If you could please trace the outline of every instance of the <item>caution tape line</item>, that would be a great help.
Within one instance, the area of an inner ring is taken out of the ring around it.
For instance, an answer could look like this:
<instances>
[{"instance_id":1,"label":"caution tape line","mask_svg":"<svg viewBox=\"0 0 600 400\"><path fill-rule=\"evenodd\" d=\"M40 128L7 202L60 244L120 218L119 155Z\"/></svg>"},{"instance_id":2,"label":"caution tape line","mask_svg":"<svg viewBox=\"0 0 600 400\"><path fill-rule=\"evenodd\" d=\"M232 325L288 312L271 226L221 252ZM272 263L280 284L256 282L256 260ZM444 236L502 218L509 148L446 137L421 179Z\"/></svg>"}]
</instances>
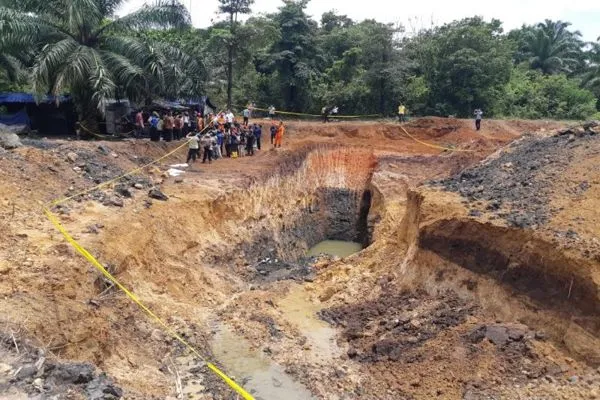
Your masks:
<instances>
[{"instance_id":1,"label":"caution tape line","mask_svg":"<svg viewBox=\"0 0 600 400\"><path fill-rule=\"evenodd\" d=\"M209 369L219 377L241 396L246 400L254 400L253 396L248 393L239 385L225 374L215 365L207 360L199 351L183 338L149 308L133 293L123 285L92 255L72 237L60 222L57 216L51 212L48 208L44 208L45 214L52 223L61 233L66 240L84 257L99 271L110 281L129 297L134 303L156 322L171 336L191 351L196 356L206 364Z\"/></svg>"},{"instance_id":2,"label":"caution tape line","mask_svg":"<svg viewBox=\"0 0 600 400\"><path fill-rule=\"evenodd\" d=\"M110 180L101 183L95 186L82 191L67 197L57 200L50 202L50 206L55 206L63 203L96 190L103 188L112 184L128 176L132 175L141 171L142 170L159 162L175 153L184 147L188 145L189 141L187 141L182 144L171 151L156 159L148 163L127 172ZM211 127L212 123L211 121L199 134L201 134Z\"/></svg>"},{"instance_id":3,"label":"caution tape line","mask_svg":"<svg viewBox=\"0 0 600 400\"><path fill-rule=\"evenodd\" d=\"M94 132L85 126L84 124L80 123L79 126L85 131L91 135L102 139L112 139L115 137L113 136L103 135L96 132ZM128 132L122 133L119 135L125 136L129 135L135 132L135 130L133 130Z\"/></svg>"},{"instance_id":4,"label":"caution tape line","mask_svg":"<svg viewBox=\"0 0 600 400\"><path fill-rule=\"evenodd\" d=\"M193 346L189 343L160 318L133 293L122 284L86 249L75 240L61 223L59 219L50 209L52 207L68 201L74 198L91 192L107 186L126 177L136 173L147 167L157 163L173 154L188 144L188 140L180 146L160 157L140 167L135 168L124 174L90 188L71 196L56 200L50 202L43 207L43 211L49 220L71 246L80 254L90 262L93 266L118 288L142 310L152 319L162 327L167 333L191 351L199 359L218 377L245 400L254 400L254 397L250 394L214 364L209 361ZM198 134L201 134L211 127L211 122Z\"/></svg>"},{"instance_id":5,"label":"caution tape line","mask_svg":"<svg viewBox=\"0 0 600 400\"><path fill-rule=\"evenodd\" d=\"M327 114L333 118L358 118L377 117L382 115L380 114L358 115L337 115ZM292 115L304 116L319 117L323 117L323 114L313 114L293 112L281 111L275 110L275 114ZM268 109L253 107L252 110L255 110L268 112Z\"/></svg>"},{"instance_id":6,"label":"caution tape line","mask_svg":"<svg viewBox=\"0 0 600 400\"><path fill-rule=\"evenodd\" d=\"M448 151L461 152L475 152L475 150L465 149L459 149L446 147L432 144L422 141L418 139L412 135L402 126L400 126L400 127L405 134L410 138L415 141L421 144L429 147Z\"/></svg>"}]
</instances>

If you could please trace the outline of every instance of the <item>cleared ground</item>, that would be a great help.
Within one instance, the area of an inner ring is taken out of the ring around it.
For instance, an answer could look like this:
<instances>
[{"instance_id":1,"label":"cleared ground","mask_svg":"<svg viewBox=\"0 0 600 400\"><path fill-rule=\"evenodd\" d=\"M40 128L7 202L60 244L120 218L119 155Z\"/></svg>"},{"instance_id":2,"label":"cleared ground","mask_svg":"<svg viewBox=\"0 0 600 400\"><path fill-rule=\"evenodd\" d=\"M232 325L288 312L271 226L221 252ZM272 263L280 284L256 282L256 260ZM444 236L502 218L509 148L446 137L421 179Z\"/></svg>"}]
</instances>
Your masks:
<instances>
[{"instance_id":1,"label":"cleared ground","mask_svg":"<svg viewBox=\"0 0 600 400\"><path fill-rule=\"evenodd\" d=\"M485 121L479 134L468 120L422 118L403 125L410 134L433 147L411 139L396 124L289 122L283 149L271 150L268 135L263 135L263 150L253 157L195 165L179 179L164 174L169 165L184 162L185 150L122 182L74 199L57 210L68 230L142 300L202 352L262 398L374 399L595 398L600 388L600 297L600 227L596 210L598 205L600 139L589 131L553 137L562 124L542 121ZM71 195L146 163L176 146L143 141L91 142L28 140L25 147L0 155L0 278L1 340L0 397L15 398L56 395L60 398L146 398L235 399L236 395L149 319L69 247L40 212L43 204L57 197ZM369 246L347 259L304 259L305 250L324 239L355 240ZM149 200L148 191L157 186L170 198L166 201Z\"/></svg>"}]
</instances>

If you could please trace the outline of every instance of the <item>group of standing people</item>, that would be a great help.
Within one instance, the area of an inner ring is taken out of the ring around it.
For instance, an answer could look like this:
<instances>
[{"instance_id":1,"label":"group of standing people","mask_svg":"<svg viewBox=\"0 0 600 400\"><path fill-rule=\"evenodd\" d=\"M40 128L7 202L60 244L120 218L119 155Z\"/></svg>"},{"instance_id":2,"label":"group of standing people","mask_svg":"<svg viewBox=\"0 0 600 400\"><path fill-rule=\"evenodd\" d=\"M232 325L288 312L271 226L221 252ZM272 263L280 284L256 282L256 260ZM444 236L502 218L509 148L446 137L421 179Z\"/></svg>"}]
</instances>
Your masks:
<instances>
[{"instance_id":1,"label":"group of standing people","mask_svg":"<svg viewBox=\"0 0 600 400\"><path fill-rule=\"evenodd\" d=\"M180 140L186 137L188 133L196 130L199 126L203 127L203 121L199 113L194 113L192 118L188 112L175 114L171 112L161 114L156 111L152 112L146 121L144 121L144 116L141 110L136 114L135 121L135 137L141 138L147 125L151 141L160 141L161 137L165 141L169 142L175 140Z\"/></svg>"},{"instance_id":2,"label":"group of standing people","mask_svg":"<svg viewBox=\"0 0 600 400\"><path fill-rule=\"evenodd\" d=\"M243 121L239 122L231 111L208 115L207 129L188 133L186 137L189 141L187 163L194 162L202 155L202 163L209 163L220 158L236 158L245 156L252 156L263 148L262 139L262 132L263 126L257 123L250 124L250 110L246 109L242 113ZM272 148L281 147L285 130L283 122L272 121L270 131Z\"/></svg>"}]
</instances>

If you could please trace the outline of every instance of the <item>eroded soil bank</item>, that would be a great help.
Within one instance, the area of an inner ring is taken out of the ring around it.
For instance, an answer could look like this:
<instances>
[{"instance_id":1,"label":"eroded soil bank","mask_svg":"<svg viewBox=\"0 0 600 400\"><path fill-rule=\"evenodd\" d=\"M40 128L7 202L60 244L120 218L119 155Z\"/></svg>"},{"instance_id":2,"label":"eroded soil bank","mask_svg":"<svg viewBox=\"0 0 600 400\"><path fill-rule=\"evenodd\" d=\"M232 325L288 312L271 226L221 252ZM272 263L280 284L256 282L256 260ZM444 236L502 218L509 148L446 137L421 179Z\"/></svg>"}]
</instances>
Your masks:
<instances>
[{"instance_id":1,"label":"eroded soil bank","mask_svg":"<svg viewBox=\"0 0 600 400\"><path fill-rule=\"evenodd\" d=\"M287 394L301 398L331 399L592 398L600 388L598 368L598 260L594 258L595 220L586 210L593 206L598 171L590 168L598 142L586 134L566 142L552 137L549 123L491 121L480 135L473 132L469 121L425 119L406 125L419 138L435 144L475 150L467 153L434 151L407 139L395 125L342 124L326 126L299 123L291 126L287 149L192 168L179 180L163 174L178 159L174 157L119 186L108 187L76 199L59 210L65 226L129 288L200 351L223 368L240 371L235 380L254 388L257 399ZM142 315L122 294L105 282L67 246L39 214L39 205L57 193L70 194L148 161L167 149L146 143L86 143L42 141L0 157L0 168L10 172L0 183L3 207L0 231L6 239L0 246L0 305L3 325L0 394L5 397L114 398L147 398L234 399L236 395L185 350ZM531 192L520 190L521 196L544 193L532 207L536 220L512 209L509 199L496 208L495 184L509 186L521 159L536 153L541 166L546 154L561 151L552 180L530 173L525 179ZM327 239L361 242L366 249L346 258L304 257L310 246ZM536 132L533 142L515 143L506 154L497 151L525 131ZM166 202L148 199L149 188L158 188L169 197ZM521 227L512 223L514 214L533 222ZM236 369L239 358L256 368ZM478 162L493 152L498 152L480 166ZM446 182L450 192L440 189L439 182ZM433 179L439 186L422 185Z\"/></svg>"}]
</instances>

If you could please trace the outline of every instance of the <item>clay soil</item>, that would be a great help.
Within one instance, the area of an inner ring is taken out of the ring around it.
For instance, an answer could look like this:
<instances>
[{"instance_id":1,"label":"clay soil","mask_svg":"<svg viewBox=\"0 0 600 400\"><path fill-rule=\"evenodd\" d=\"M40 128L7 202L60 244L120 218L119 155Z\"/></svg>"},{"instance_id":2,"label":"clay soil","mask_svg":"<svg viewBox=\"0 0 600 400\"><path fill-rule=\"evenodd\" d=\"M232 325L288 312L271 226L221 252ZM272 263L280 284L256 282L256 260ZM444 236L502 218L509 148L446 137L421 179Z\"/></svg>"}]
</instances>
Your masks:
<instances>
[{"instance_id":1,"label":"clay soil","mask_svg":"<svg viewBox=\"0 0 600 400\"><path fill-rule=\"evenodd\" d=\"M194 165L179 177L168 176L170 165L184 162L186 149L113 184L77 196L80 192L145 164L179 145L135 140L87 142L53 139L23 139L24 146L0 155L0 398L115 399L237 399L236 395L184 347L168 335L69 246L42 213L42 206L59 197L75 196L54 210L70 233L140 299L207 358L226 369L213 344L225 327L318 399L600 399L600 223L597 211L600 197L600 136L592 130L556 135L566 124L546 121L484 121L482 132L475 132L470 120L423 118L404 124L405 129L429 147L408 137L396 124L385 122L288 122L283 149L271 150L268 134L263 134L263 149L254 156ZM323 239L363 240L366 249L346 258L304 258L307 249ZM169 198L165 202L148 197L150 189L158 189ZM290 306L302 307L306 314L300 319ZM250 377L235 376L242 385Z\"/></svg>"}]
</instances>

